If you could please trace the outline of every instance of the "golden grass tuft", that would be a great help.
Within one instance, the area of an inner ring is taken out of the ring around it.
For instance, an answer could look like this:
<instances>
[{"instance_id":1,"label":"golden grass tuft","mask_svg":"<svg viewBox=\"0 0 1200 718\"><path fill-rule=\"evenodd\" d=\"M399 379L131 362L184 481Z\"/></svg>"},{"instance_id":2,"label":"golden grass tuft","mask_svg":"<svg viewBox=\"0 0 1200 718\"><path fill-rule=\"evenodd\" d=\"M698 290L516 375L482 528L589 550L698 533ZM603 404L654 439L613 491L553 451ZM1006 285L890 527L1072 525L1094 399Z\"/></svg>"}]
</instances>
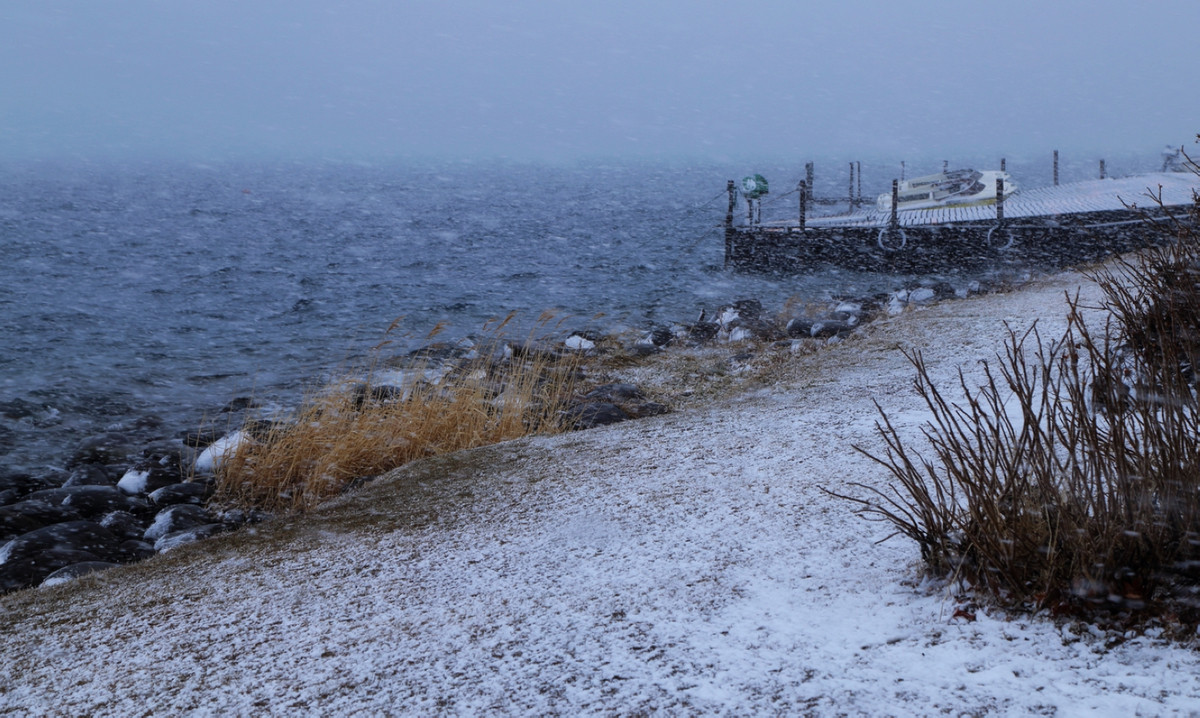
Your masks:
<instances>
[{"instance_id":1,"label":"golden grass tuft","mask_svg":"<svg viewBox=\"0 0 1200 718\"><path fill-rule=\"evenodd\" d=\"M275 511L304 511L338 494L355 480L378 475L417 459L492 444L536 433L555 433L564 430L563 410L576 391L581 376L578 355L531 349L532 339L514 352L505 352L498 331L511 321L511 315L495 327L495 339L486 347L497 350L472 352L472 358L441 361L431 358L402 362L399 368L387 366L376 358L368 371L351 372L303 401L294 415L265 429L247 429L251 436L217 468L215 503Z\"/></svg>"}]
</instances>

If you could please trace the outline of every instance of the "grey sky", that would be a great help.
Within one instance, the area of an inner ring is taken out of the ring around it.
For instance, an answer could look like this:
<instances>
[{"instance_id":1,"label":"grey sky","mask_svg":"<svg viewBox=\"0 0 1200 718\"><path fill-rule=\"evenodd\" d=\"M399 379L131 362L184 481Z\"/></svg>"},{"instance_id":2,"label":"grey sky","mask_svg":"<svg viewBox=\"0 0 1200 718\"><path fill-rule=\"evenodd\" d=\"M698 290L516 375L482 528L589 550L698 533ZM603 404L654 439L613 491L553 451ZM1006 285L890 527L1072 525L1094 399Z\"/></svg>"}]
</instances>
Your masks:
<instances>
[{"instance_id":1,"label":"grey sky","mask_svg":"<svg viewBox=\"0 0 1200 718\"><path fill-rule=\"evenodd\" d=\"M551 159L586 157L707 158L881 154L891 156L964 152L1133 151L1191 142L1199 130L1200 1L1134 2L1119 0L973 0L882 3L852 0L706 2L702 0L550 2L464 0L328 1L205 0L201 2L0 0L0 158L146 156L222 159L241 156L324 157L374 159L409 156Z\"/></svg>"}]
</instances>

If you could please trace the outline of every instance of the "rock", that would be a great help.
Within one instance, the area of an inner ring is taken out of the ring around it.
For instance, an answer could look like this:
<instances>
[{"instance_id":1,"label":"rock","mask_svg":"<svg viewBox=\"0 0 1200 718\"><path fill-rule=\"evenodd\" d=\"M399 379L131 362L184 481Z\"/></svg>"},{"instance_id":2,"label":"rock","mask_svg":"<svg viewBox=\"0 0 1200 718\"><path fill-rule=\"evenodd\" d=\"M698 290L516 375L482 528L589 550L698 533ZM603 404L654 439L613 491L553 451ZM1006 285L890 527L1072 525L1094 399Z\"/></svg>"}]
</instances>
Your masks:
<instances>
[{"instance_id":1,"label":"rock","mask_svg":"<svg viewBox=\"0 0 1200 718\"><path fill-rule=\"evenodd\" d=\"M61 498L54 504L38 499L27 497L26 500L3 507L9 511L32 518L44 526L56 523L79 520L82 518L77 510L61 505Z\"/></svg>"},{"instance_id":2,"label":"rock","mask_svg":"<svg viewBox=\"0 0 1200 718\"><path fill-rule=\"evenodd\" d=\"M201 540L228 531L228 527L219 523L212 523L170 533L158 539L154 545L154 550L160 552L168 551L184 544Z\"/></svg>"},{"instance_id":3,"label":"rock","mask_svg":"<svg viewBox=\"0 0 1200 718\"><path fill-rule=\"evenodd\" d=\"M591 402L577 404L566 410L565 417L568 425L577 430L581 430L621 422L629 419L630 415L616 405L608 402Z\"/></svg>"},{"instance_id":4,"label":"rock","mask_svg":"<svg viewBox=\"0 0 1200 718\"><path fill-rule=\"evenodd\" d=\"M145 507L145 502L129 496L116 487L110 486L79 486L60 489L68 493L61 504L77 511L86 518L97 517L113 511L122 510L137 510Z\"/></svg>"},{"instance_id":5,"label":"rock","mask_svg":"<svg viewBox=\"0 0 1200 718\"><path fill-rule=\"evenodd\" d=\"M590 401L605 401L615 403L644 400L645 396L636 385L627 383L611 383L597 386L583 397Z\"/></svg>"},{"instance_id":6,"label":"rock","mask_svg":"<svg viewBox=\"0 0 1200 718\"><path fill-rule=\"evenodd\" d=\"M688 328L687 335L690 342L701 345L706 344L714 340L721 328L717 323L700 321Z\"/></svg>"},{"instance_id":7,"label":"rock","mask_svg":"<svg viewBox=\"0 0 1200 718\"><path fill-rule=\"evenodd\" d=\"M149 499L154 505L163 507L178 504L202 504L212 493L212 485L206 482L195 481L174 484L157 489L149 494Z\"/></svg>"},{"instance_id":8,"label":"rock","mask_svg":"<svg viewBox=\"0 0 1200 718\"><path fill-rule=\"evenodd\" d=\"M49 587L66 583L88 574L113 568L121 565L116 563L99 561L85 561L78 563L74 563L54 571L43 580L40 585Z\"/></svg>"},{"instance_id":9,"label":"rock","mask_svg":"<svg viewBox=\"0 0 1200 718\"><path fill-rule=\"evenodd\" d=\"M32 476L28 474L8 471L0 471L0 491L10 491L19 499L35 491L49 489L58 485L44 478Z\"/></svg>"},{"instance_id":10,"label":"rock","mask_svg":"<svg viewBox=\"0 0 1200 718\"><path fill-rule=\"evenodd\" d=\"M126 511L118 510L109 513L102 517L99 524L121 540L141 539L147 526L145 521Z\"/></svg>"},{"instance_id":11,"label":"rock","mask_svg":"<svg viewBox=\"0 0 1200 718\"><path fill-rule=\"evenodd\" d=\"M59 569L75 564L98 561L98 557L90 552L73 549L49 548L15 560L0 563L0 593L35 586Z\"/></svg>"},{"instance_id":12,"label":"rock","mask_svg":"<svg viewBox=\"0 0 1200 718\"><path fill-rule=\"evenodd\" d=\"M658 348L662 348L667 346L674 340L674 333L667 327L658 326L653 328L640 338L638 344L652 346Z\"/></svg>"},{"instance_id":13,"label":"rock","mask_svg":"<svg viewBox=\"0 0 1200 718\"><path fill-rule=\"evenodd\" d=\"M31 532L16 537L0 548L0 564L31 557L43 551L58 549L90 552L98 560L115 561L119 559L119 542L113 534L95 522L80 520L49 525Z\"/></svg>"},{"instance_id":14,"label":"rock","mask_svg":"<svg viewBox=\"0 0 1200 718\"><path fill-rule=\"evenodd\" d=\"M125 435L117 433L108 433L87 439L73 454L66 464L67 469L72 469L83 464L109 465L123 463L131 452L130 440Z\"/></svg>"},{"instance_id":15,"label":"rock","mask_svg":"<svg viewBox=\"0 0 1200 718\"><path fill-rule=\"evenodd\" d=\"M112 486L112 480L103 468L95 464L82 464L74 469L61 487L88 486Z\"/></svg>"},{"instance_id":16,"label":"rock","mask_svg":"<svg viewBox=\"0 0 1200 718\"><path fill-rule=\"evenodd\" d=\"M131 563L143 560L152 556L156 553L153 545L145 541L134 539L130 539L122 542L119 547L121 554L121 560L125 563Z\"/></svg>"},{"instance_id":17,"label":"rock","mask_svg":"<svg viewBox=\"0 0 1200 718\"><path fill-rule=\"evenodd\" d=\"M177 504L164 509L157 514L153 522L143 534L143 540L150 542L155 542L160 538L169 534L208 524L213 522L213 517L202 507L190 504Z\"/></svg>"},{"instance_id":18,"label":"rock","mask_svg":"<svg viewBox=\"0 0 1200 718\"><path fill-rule=\"evenodd\" d=\"M148 494L160 488L178 483L180 479L179 472L156 465L148 465L144 462L140 462L136 466L128 470L117 483L117 488L129 495Z\"/></svg>"},{"instance_id":19,"label":"rock","mask_svg":"<svg viewBox=\"0 0 1200 718\"><path fill-rule=\"evenodd\" d=\"M0 544L20 535L42 528L45 524L33 517L13 510L9 507L2 507L0 511Z\"/></svg>"},{"instance_id":20,"label":"rock","mask_svg":"<svg viewBox=\"0 0 1200 718\"><path fill-rule=\"evenodd\" d=\"M813 323L813 319L802 317L796 317L788 321L786 328L787 335L794 338L811 337L812 335L811 331Z\"/></svg>"},{"instance_id":21,"label":"rock","mask_svg":"<svg viewBox=\"0 0 1200 718\"><path fill-rule=\"evenodd\" d=\"M784 333L772 323L760 318L739 318L730 324L728 339L731 342L750 340L771 342L783 338Z\"/></svg>"},{"instance_id":22,"label":"rock","mask_svg":"<svg viewBox=\"0 0 1200 718\"><path fill-rule=\"evenodd\" d=\"M851 331L855 325L849 322L831 319L824 319L813 323L810 328L810 336L814 338L824 338L842 334Z\"/></svg>"},{"instance_id":23,"label":"rock","mask_svg":"<svg viewBox=\"0 0 1200 718\"><path fill-rule=\"evenodd\" d=\"M935 290L927 287L920 287L910 291L906 300L910 303L929 303L935 301L937 297Z\"/></svg>"}]
</instances>

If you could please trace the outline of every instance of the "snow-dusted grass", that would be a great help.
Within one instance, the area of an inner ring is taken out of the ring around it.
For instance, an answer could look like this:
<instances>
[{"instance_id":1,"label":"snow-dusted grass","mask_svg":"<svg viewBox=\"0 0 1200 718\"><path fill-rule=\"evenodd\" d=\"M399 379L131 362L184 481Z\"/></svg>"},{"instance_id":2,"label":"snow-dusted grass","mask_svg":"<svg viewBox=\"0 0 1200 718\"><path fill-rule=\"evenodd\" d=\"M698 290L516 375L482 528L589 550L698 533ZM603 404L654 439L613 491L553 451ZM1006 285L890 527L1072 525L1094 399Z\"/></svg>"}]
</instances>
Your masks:
<instances>
[{"instance_id":1,"label":"snow-dusted grass","mask_svg":"<svg viewBox=\"0 0 1200 718\"><path fill-rule=\"evenodd\" d=\"M917 442L929 414L912 388L913 369L899 350L920 347L935 381L981 381L979 361L1003 347L1005 319L1017 326L1041 318L1046 331L1062 326L1062 292L1085 283L1073 274L1019 292L943 304L867 327L845 342L783 366L773 386L685 411L579 433L525 439L416 462L296 520L260 525L63 586L0 597L0 707L18 714L430 714L1009 715L1187 715L1200 696L1200 652L1147 634L1125 638L1041 615L1012 617L975 606L951 587L922 582L917 546L904 538L881 542L892 528L860 520L821 488L846 491L851 482L882 486L892 477L850 446L874 443L877 400L905 440Z\"/></svg>"},{"instance_id":2,"label":"snow-dusted grass","mask_svg":"<svg viewBox=\"0 0 1200 718\"><path fill-rule=\"evenodd\" d=\"M416 459L499 442L531 434L560 432L564 427L563 410L576 390L579 354L531 351L522 356L493 357L487 352L472 351L464 360L410 364L403 370L357 370L308 397L292 417L273 423L267 431L242 430L208 448L197 463L197 470L215 470L217 478L215 502L271 510L308 509L339 494L352 480L379 475ZM489 346L503 347L502 326L489 341Z\"/></svg>"}]
</instances>

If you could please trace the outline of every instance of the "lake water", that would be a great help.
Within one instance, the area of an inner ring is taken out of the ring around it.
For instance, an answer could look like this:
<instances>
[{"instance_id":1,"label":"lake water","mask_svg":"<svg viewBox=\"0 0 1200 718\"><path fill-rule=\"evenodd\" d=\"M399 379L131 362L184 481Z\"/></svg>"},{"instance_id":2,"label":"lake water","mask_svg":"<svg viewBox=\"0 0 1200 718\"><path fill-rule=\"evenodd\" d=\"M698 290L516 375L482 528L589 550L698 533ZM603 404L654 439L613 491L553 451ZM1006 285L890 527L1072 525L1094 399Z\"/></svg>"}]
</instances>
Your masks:
<instances>
[{"instance_id":1,"label":"lake water","mask_svg":"<svg viewBox=\"0 0 1200 718\"><path fill-rule=\"evenodd\" d=\"M448 323L450 336L476 331L489 319L517 310L526 327L544 310L555 309L573 325L607 330L694 319L702 311L747 296L776 309L791 295L812 301L886 291L907 279L836 272L794 277L767 277L727 272L723 267L724 182L757 171L767 176L777 197L803 177L803 165L719 166L592 164L563 167L494 163L457 163L440 165L232 164L100 165L80 162L27 164L0 169L0 468L33 470L62 463L76 442L99 431L127 429L155 415L169 434L194 427L235 396L285 404L345 362L363 356L398 318L400 327L387 336L400 348L415 348L438 322ZM846 196L848 176L846 163L818 163L817 195ZM1010 173L1031 186L1050 182L1050 159L1008 161ZM896 162L863 164L863 195L871 197L889 187ZM1095 175L1091 162L1062 167L1063 181ZM1110 173L1156 169L1152 153L1140 165L1109 163ZM768 205L764 214L791 212L794 196ZM936 162L909 163L910 174L940 170Z\"/></svg>"}]
</instances>

